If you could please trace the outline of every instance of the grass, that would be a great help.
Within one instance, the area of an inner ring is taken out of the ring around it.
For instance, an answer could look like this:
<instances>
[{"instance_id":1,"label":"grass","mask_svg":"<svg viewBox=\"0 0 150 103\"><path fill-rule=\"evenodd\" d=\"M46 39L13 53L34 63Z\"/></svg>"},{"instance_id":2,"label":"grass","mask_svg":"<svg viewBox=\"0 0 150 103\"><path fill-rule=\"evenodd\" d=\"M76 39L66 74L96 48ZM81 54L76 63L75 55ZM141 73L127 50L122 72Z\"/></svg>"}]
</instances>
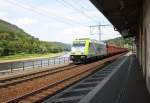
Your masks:
<instances>
[{"instance_id":1,"label":"grass","mask_svg":"<svg viewBox=\"0 0 150 103\"><path fill-rule=\"evenodd\" d=\"M53 53L39 54L19 54L7 56L4 56L0 57L0 62L14 61L19 60L25 60L32 59L43 58L47 58L52 57L59 56L63 54L63 52L61 53Z\"/></svg>"}]
</instances>

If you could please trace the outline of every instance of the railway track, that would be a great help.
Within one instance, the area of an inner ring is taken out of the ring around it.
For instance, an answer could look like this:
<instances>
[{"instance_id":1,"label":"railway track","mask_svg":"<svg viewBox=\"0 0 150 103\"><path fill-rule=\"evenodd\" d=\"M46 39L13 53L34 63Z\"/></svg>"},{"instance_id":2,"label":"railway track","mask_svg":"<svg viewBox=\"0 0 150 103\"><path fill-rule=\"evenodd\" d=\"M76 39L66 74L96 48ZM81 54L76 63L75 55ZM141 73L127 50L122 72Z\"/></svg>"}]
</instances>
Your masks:
<instances>
[{"instance_id":1,"label":"railway track","mask_svg":"<svg viewBox=\"0 0 150 103\"><path fill-rule=\"evenodd\" d=\"M115 73L119 70L124 72L121 66L123 66L129 63L130 62L129 58L125 57L121 57L108 65L105 66L100 69L96 70L95 72L78 82L62 91L52 96L50 96L40 101L40 102L45 103L91 103L93 98L96 96L98 91L103 91L104 89L102 89L104 87L105 89L107 88L103 86L105 86L107 85L109 81ZM108 98L108 95L102 95L105 97L101 97L104 98ZM102 99L98 100L102 102L103 103L103 101ZM108 100L109 101L108 103L112 102ZM128 63L126 62L127 60L128 62ZM121 70L119 69L120 67L121 69ZM114 93L111 94L114 95ZM112 86L111 84L110 86ZM99 97L101 98L100 96ZM94 103L94 100L93 101Z\"/></svg>"},{"instance_id":2,"label":"railway track","mask_svg":"<svg viewBox=\"0 0 150 103\"><path fill-rule=\"evenodd\" d=\"M45 86L41 88L26 94L22 96L16 98L10 101L8 101L9 103L14 102L14 103L18 102L22 102L25 103L30 102L32 103L40 100L48 95L52 94L57 91L63 88L67 85L69 85L81 78L88 75L89 74L97 68L90 68L86 70L76 74L72 75L69 76L64 78L61 80L55 82L51 84ZM94 70L91 70L92 69Z\"/></svg>"},{"instance_id":3,"label":"railway track","mask_svg":"<svg viewBox=\"0 0 150 103\"><path fill-rule=\"evenodd\" d=\"M38 78L49 75L59 72L69 69L76 67L79 67L76 65L72 65L74 64L66 66L65 66L57 68L51 69L50 69L43 71L32 73L24 75L16 76L9 78L4 79L6 78L4 78L0 80L0 88L6 87L9 86L15 85L19 83L25 82L29 80Z\"/></svg>"},{"instance_id":4,"label":"railway track","mask_svg":"<svg viewBox=\"0 0 150 103\"><path fill-rule=\"evenodd\" d=\"M37 74L29 76L30 77L26 76L22 79L22 78L17 80L13 79L12 81L14 82L10 82L10 80L7 81L7 83L5 82L1 85L0 92L1 90L0 98L0 102L17 103L19 102L24 103L31 103L36 102L44 98L49 95L53 94L67 86L68 86L86 76L90 74L94 71L98 69L100 67L105 63L114 59L124 54L120 54L112 57L110 57L106 59L92 63L86 65L82 65L76 66L66 67L56 70L52 71L49 73L44 72L43 74Z\"/></svg>"}]
</instances>

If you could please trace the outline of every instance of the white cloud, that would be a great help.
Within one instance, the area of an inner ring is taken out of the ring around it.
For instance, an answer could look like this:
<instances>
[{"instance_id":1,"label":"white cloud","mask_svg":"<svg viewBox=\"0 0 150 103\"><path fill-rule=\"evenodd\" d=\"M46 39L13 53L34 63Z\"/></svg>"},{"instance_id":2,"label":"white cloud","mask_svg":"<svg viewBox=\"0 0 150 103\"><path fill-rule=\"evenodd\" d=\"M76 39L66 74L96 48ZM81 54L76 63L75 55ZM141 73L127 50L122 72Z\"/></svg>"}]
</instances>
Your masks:
<instances>
[{"instance_id":1,"label":"white cloud","mask_svg":"<svg viewBox=\"0 0 150 103\"><path fill-rule=\"evenodd\" d=\"M0 19L7 19L8 13L8 12L1 11L0 14Z\"/></svg>"},{"instance_id":2,"label":"white cloud","mask_svg":"<svg viewBox=\"0 0 150 103\"><path fill-rule=\"evenodd\" d=\"M60 35L64 35L63 40L63 42L68 43L72 43L73 40L77 38L88 38L97 39L98 35L90 35L89 31L90 33L89 27L82 27L81 26L72 28L71 27L63 30L63 32L62 30Z\"/></svg>"},{"instance_id":3,"label":"white cloud","mask_svg":"<svg viewBox=\"0 0 150 103\"><path fill-rule=\"evenodd\" d=\"M30 25L34 24L38 22L38 20L34 18L30 18L24 17L25 18L21 18L15 19L16 24L21 26Z\"/></svg>"},{"instance_id":4,"label":"white cloud","mask_svg":"<svg viewBox=\"0 0 150 103\"><path fill-rule=\"evenodd\" d=\"M42 40L53 41L58 41L67 43L71 43L73 39L78 38L82 38L88 37L94 39L98 39L98 35L90 35L89 31L90 31L88 26L90 25L99 24L99 22L96 22L92 20L95 19L99 21L103 24L107 24L109 23L99 11L87 0L78 0L76 1L81 3L77 4L71 4L74 5L78 8L81 8L80 4L86 8L81 10L83 10L83 11L82 13L72 8L67 6L67 8L62 5L54 0L45 0L47 1L37 0L0 0L0 18L5 20L20 27L30 34L35 36ZM104 35L102 35L102 39L107 39L115 37L117 33L113 31L114 30L108 28L108 29L101 30ZM87 18L83 13L85 14L89 16ZM65 0L67 1L71 2L73 1ZM33 24L38 24L39 25L35 25Z\"/></svg>"}]
</instances>

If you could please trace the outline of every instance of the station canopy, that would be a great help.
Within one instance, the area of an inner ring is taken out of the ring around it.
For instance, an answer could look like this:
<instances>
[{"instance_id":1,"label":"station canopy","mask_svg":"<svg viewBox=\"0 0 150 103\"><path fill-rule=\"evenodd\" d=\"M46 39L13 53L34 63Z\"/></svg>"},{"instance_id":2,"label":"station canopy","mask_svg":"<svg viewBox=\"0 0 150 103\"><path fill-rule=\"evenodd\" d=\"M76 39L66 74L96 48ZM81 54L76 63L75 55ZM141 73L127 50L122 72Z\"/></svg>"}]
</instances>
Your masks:
<instances>
[{"instance_id":1,"label":"station canopy","mask_svg":"<svg viewBox=\"0 0 150 103\"><path fill-rule=\"evenodd\" d=\"M139 31L138 32L139 28L139 25L137 25L141 22L139 21L141 16L140 16L142 8L142 0L90 0L96 7L99 11L101 11L108 20L114 25L115 29L119 31L123 37L132 37L137 35Z\"/></svg>"}]
</instances>

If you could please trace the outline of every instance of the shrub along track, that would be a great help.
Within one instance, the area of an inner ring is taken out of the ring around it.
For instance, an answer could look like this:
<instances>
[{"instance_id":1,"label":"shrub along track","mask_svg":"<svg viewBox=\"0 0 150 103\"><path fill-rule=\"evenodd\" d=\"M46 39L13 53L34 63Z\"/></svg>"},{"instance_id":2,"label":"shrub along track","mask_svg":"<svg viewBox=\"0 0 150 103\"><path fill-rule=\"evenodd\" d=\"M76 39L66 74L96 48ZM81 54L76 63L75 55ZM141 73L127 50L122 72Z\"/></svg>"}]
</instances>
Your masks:
<instances>
[{"instance_id":1,"label":"shrub along track","mask_svg":"<svg viewBox=\"0 0 150 103\"><path fill-rule=\"evenodd\" d=\"M82 65L70 67L64 67L63 70L57 70L51 71L51 73L44 75L37 76L34 78L28 79L26 76L27 80L23 80L23 82L21 82L21 80L18 82L13 83L9 83L0 87L1 94L0 95L0 102L12 102L10 103L22 102L26 103L31 102L31 103L36 102L42 99L51 94L53 94L67 86L75 82L88 75L100 67L104 65L103 64L113 60L114 59L124 54L120 54L96 62L85 65ZM33 76L35 76L34 74ZM32 75L31 76L32 78Z\"/></svg>"}]
</instances>

